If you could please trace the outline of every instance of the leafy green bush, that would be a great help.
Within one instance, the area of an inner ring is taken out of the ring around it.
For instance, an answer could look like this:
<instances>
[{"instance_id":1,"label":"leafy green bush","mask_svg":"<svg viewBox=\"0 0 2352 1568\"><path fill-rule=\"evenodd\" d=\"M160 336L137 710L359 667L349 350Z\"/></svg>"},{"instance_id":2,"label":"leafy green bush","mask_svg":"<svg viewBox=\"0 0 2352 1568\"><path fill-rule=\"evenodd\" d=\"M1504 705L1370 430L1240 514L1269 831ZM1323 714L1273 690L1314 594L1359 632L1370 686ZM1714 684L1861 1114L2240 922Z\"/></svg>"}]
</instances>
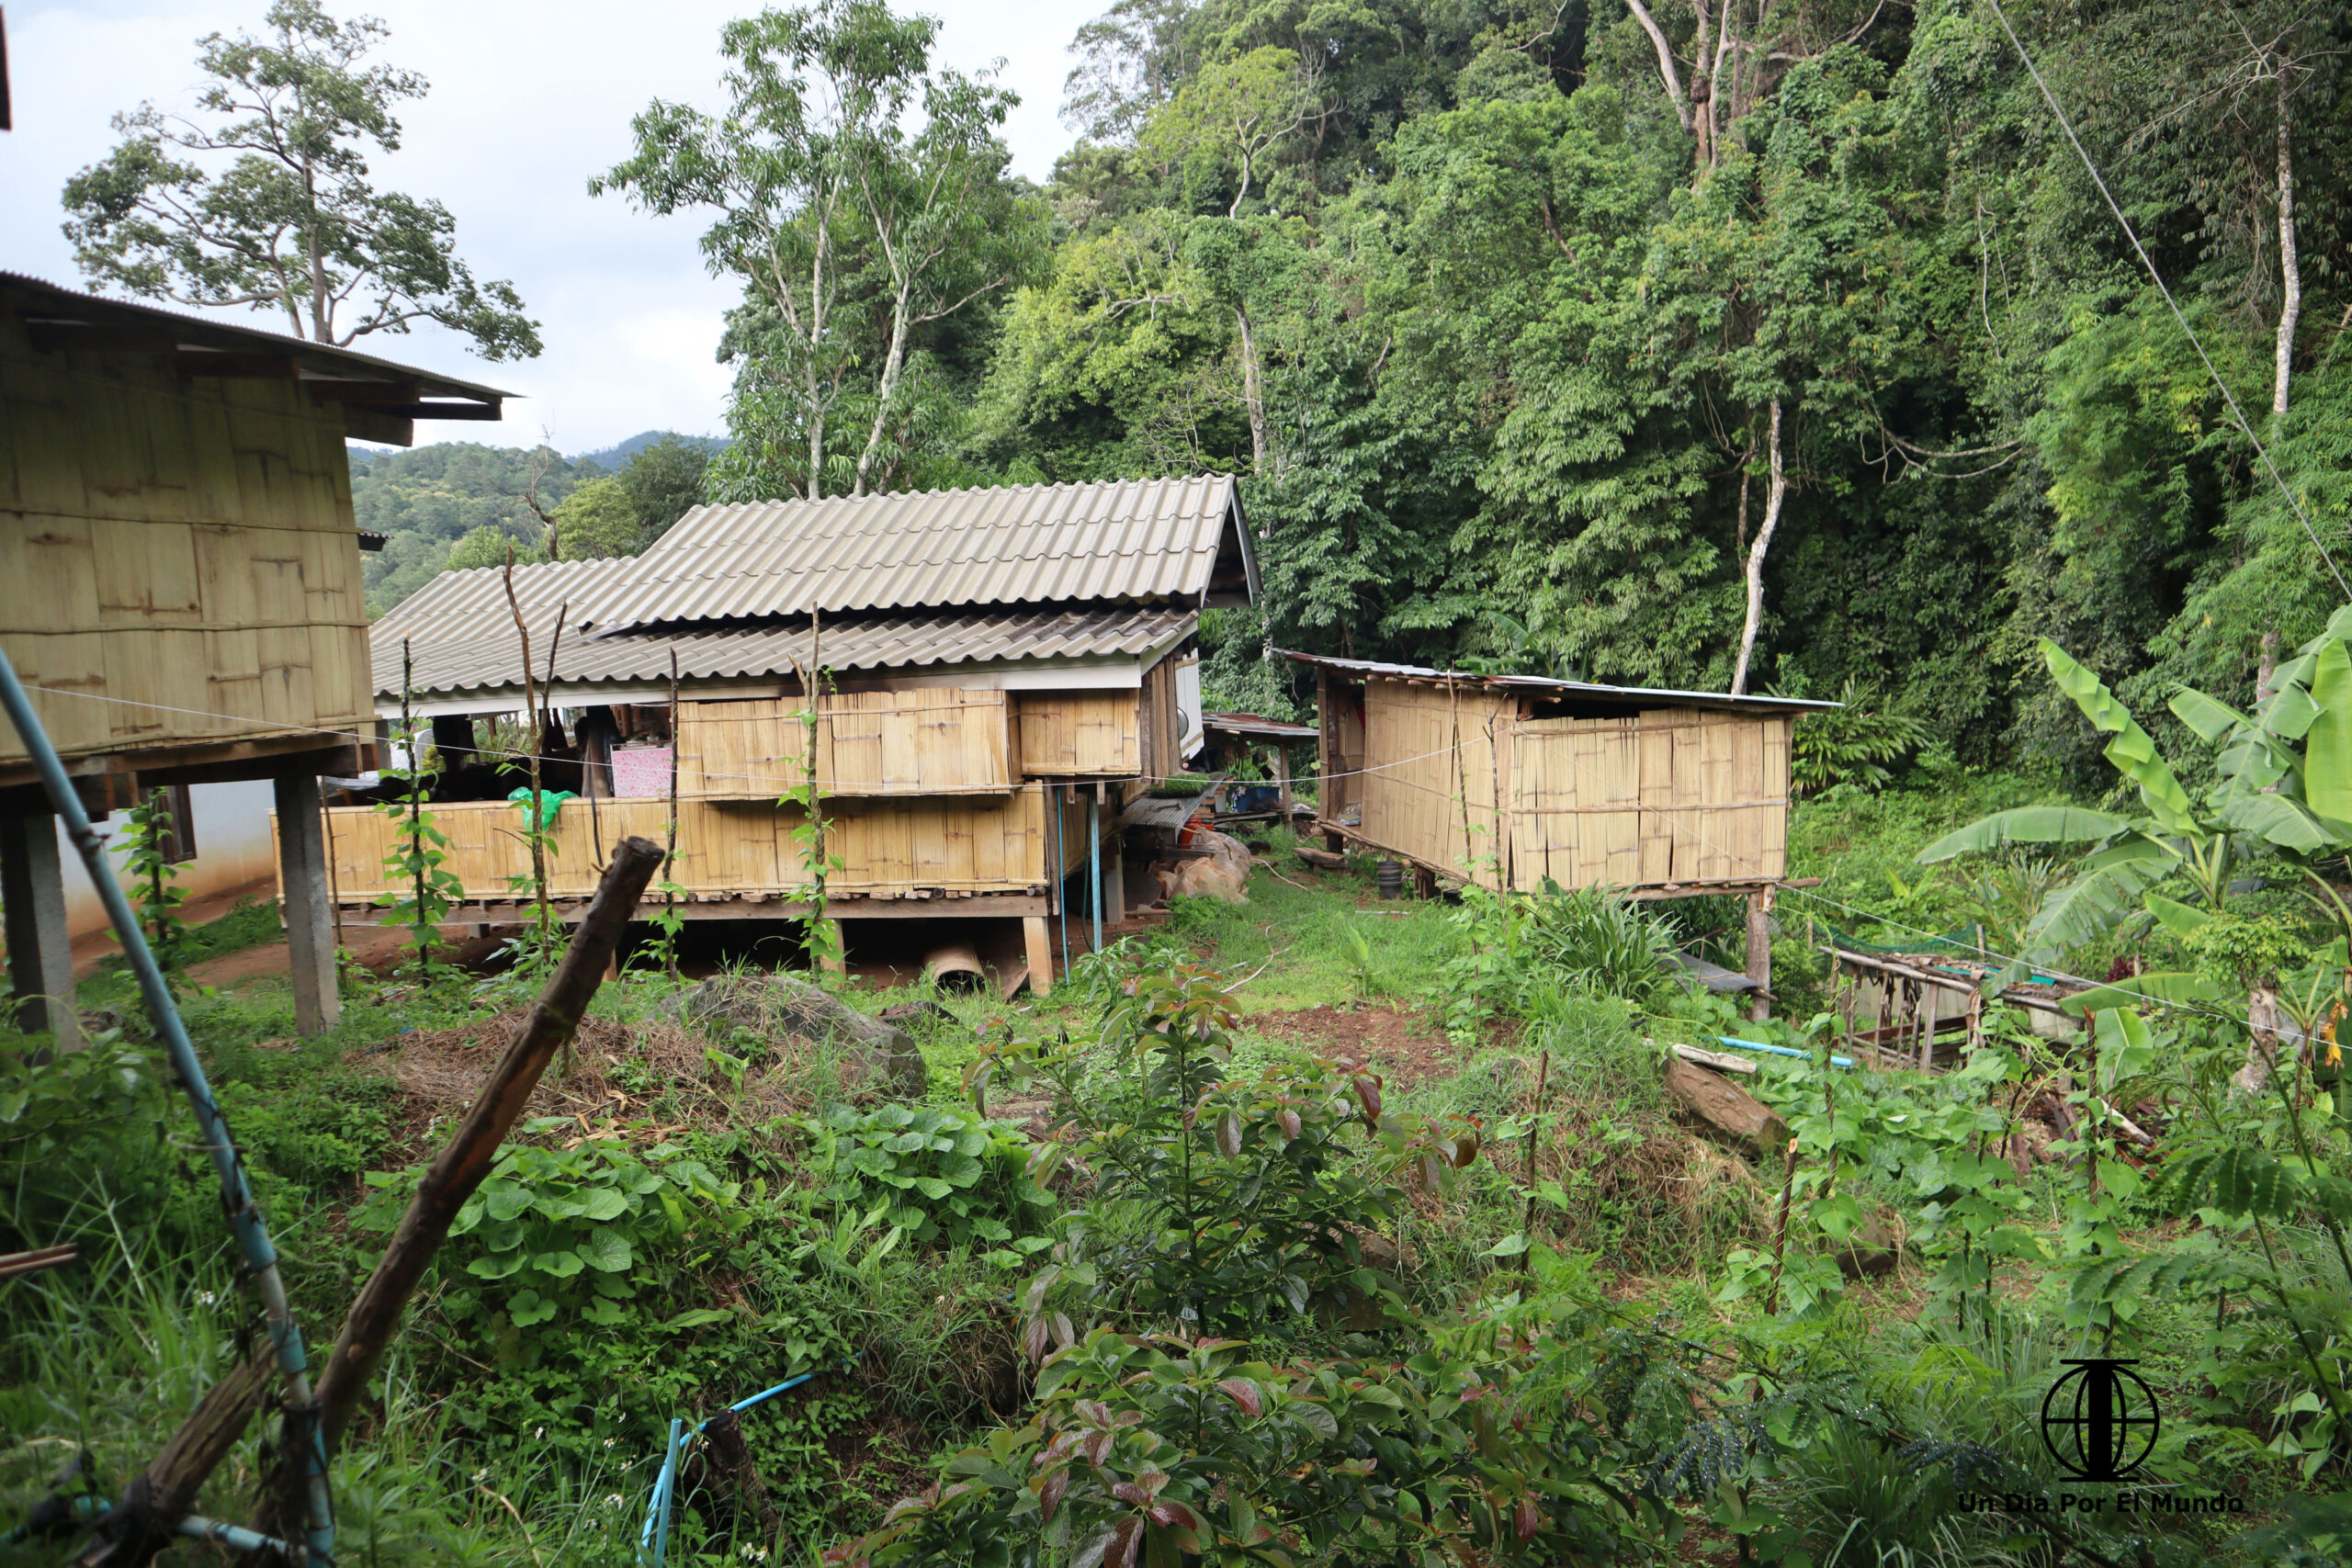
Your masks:
<instances>
[{"instance_id":1,"label":"leafy green bush","mask_svg":"<svg viewBox=\"0 0 2352 1568\"><path fill-rule=\"evenodd\" d=\"M741 1229L749 1217L738 1205L742 1184L722 1180L700 1161L667 1143L637 1152L619 1140L598 1139L571 1148L512 1145L452 1224L449 1258L483 1286L452 1289L442 1297L442 1311L454 1321L479 1324L495 1338L561 1318L603 1328L641 1324L645 1315L634 1303L641 1288L667 1282L663 1259L697 1233L723 1238ZM392 1229L422 1177L422 1167L367 1177L375 1192L357 1218L367 1229ZM726 1317L713 1309L694 1309L658 1325L673 1332Z\"/></svg>"},{"instance_id":2,"label":"leafy green bush","mask_svg":"<svg viewBox=\"0 0 2352 1568\"><path fill-rule=\"evenodd\" d=\"M1030 1152L1026 1139L978 1117L932 1107L892 1104L867 1112L839 1104L808 1125L818 1139L817 1167L830 1175L829 1198L858 1212L879 1206L888 1221L918 1243L972 1248L990 1243L985 1258L1008 1268L1047 1244L1035 1234L1037 1215L1057 1206L1054 1198L1029 1179L1025 1170Z\"/></svg>"},{"instance_id":3,"label":"leafy green bush","mask_svg":"<svg viewBox=\"0 0 2352 1568\"><path fill-rule=\"evenodd\" d=\"M1836 699L1842 706L1826 712L1804 713L1796 721L1792 740L1791 778L1792 794L1816 795L1841 785L1872 790L1887 783L1891 775L1884 764L1898 761L1927 743L1929 732L1918 719L1883 710L1875 690L1848 678Z\"/></svg>"},{"instance_id":4,"label":"leafy green bush","mask_svg":"<svg viewBox=\"0 0 2352 1568\"><path fill-rule=\"evenodd\" d=\"M1101 1328L1050 1359L1038 1376L1038 1408L1024 1427L1001 1429L945 1461L943 1485L897 1505L878 1530L831 1551L827 1561L852 1568L888 1564L1279 1562L1605 1562L1620 1558L1634 1540L1676 1534L1672 1512L1616 1484L1624 1449L1563 1401L1521 1398L1531 1368L1513 1337L1486 1328L1453 1334L1405 1362L1337 1360L1273 1365L1235 1340L1147 1340Z\"/></svg>"},{"instance_id":5,"label":"leafy green bush","mask_svg":"<svg viewBox=\"0 0 2352 1568\"><path fill-rule=\"evenodd\" d=\"M1623 998L1644 1010L1661 1010L1687 988L1670 960L1676 947L1668 925L1611 889L1593 887L1566 891L1547 876L1534 895L1498 894L1475 886L1464 890L1462 907L1453 915L1460 949L1442 971L1441 992L1448 1003L1448 1029L1459 1038L1468 1037L1487 1016L1524 1016L1542 994L1566 986Z\"/></svg>"},{"instance_id":6,"label":"leafy green bush","mask_svg":"<svg viewBox=\"0 0 2352 1568\"><path fill-rule=\"evenodd\" d=\"M1040 1358L1050 1337L1069 1343L1076 1332L1069 1315L1119 1312L1192 1331L1282 1333L1303 1327L1317 1296L1345 1303L1374 1286L1362 1261L1361 1235L1393 1223L1406 1198L1396 1179L1407 1175L1429 1189L1476 1157L1482 1138L1475 1124L1384 1114L1381 1077L1365 1067L1332 1060L1280 1061L1254 1078L1225 1077L1237 1017L1220 975L1186 964L1132 978L1104 1021L1100 1047L1073 1049L1065 1041L1020 1040L986 1045L973 1079L1044 1077L1079 1134L1068 1144L1041 1145L1036 1163L1063 1160L1086 1185L1084 1204L1061 1219L1057 1259L1026 1290L1026 1348Z\"/></svg>"}]
</instances>

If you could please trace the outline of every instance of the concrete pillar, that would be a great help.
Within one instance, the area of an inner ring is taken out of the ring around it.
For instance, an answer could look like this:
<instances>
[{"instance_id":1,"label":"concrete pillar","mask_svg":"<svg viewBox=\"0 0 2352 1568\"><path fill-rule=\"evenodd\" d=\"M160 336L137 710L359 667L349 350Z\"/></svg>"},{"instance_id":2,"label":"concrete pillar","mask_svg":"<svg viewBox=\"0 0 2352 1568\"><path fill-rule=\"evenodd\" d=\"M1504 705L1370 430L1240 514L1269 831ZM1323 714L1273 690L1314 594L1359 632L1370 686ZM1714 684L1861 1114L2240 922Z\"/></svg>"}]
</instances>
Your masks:
<instances>
[{"instance_id":1,"label":"concrete pillar","mask_svg":"<svg viewBox=\"0 0 2352 1568\"><path fill-rule=\"evenodd\" d=\"M1103 870L1104 923L1115 927L1125 919L1125 886L1123 835L1114 831L1105 847L1105 863Z\"/></svg>"},{"instance_id":2,"label":"concrete pillar","mask_svg":"<svg viewBox=\"0 0 2352 1568\"><path fill-rule=\"evenodd\" d=\"M1767 888L1747 894L1746 976L1756 983L1758 993L1769 991L1771 985L1769 917L1773 904L1773 890ZM1770 1003L1765 996L1757 993L1751 999L1748 1015L1751 1021L1761 1021L1770 1018Z\"/></svg>"},{"instance_id":3,"label":"concrete pillar","mask_svg":"<svg viewBox=\"0 0 2352 1568\"><path fill-rule=\"evenodd\" d=\"M54 817L46 815L0 818L0 904L5 904L5 931L10 976L16 993L16 1026L27 1032L53 1031L61 1048L74 1049L82 1043L74 1006L74 988L61 853Z\"/></svg>"},{"instance_id":4,"label":"concrete pillar","mask_svg":"<svg viewBox=\"0 0 2352 1568\"><path fill-rule=\"evenodd\" d=\"M280 862L279 872L298 1034L313 1036L329 1032L339 1023L340 1012L334 902L330 892L320 787L316 776L303 775L274 779Z\"/></svg>"},{"instance_id":5,"label":"concrete pillar","mask_svg":"<svg viewBox=\"0 0 2352 1568\"><path fill-rule=\"evenodd\" d=\"M1041 997L1050 994L1053 983L1053 951L1048 919L1041 916L1023 917L1023 929L1030 987L1035 995Z\"/></svg>"}]
</instances>

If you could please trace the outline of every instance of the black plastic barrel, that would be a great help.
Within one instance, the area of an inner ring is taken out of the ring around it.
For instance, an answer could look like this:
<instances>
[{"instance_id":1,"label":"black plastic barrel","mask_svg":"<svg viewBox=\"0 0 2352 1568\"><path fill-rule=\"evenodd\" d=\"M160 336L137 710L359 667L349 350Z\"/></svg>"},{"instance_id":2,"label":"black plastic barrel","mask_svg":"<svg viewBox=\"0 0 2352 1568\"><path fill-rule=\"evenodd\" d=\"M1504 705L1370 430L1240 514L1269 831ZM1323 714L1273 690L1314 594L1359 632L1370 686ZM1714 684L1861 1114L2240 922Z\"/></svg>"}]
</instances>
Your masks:
<instances>
[{"instance_id":1,"label":"black plastic barrel","mask_svg":"<svg viewBox=\"0 0 2352 1568\"><path fill-rule=\"evenodd\" d=\"M1385 900L1399 899L1403 895L1403 867L1400 862L1388 858L1378 863L1376 873L1376 883L1378 897Z\"/></svg>"}]
</instances>

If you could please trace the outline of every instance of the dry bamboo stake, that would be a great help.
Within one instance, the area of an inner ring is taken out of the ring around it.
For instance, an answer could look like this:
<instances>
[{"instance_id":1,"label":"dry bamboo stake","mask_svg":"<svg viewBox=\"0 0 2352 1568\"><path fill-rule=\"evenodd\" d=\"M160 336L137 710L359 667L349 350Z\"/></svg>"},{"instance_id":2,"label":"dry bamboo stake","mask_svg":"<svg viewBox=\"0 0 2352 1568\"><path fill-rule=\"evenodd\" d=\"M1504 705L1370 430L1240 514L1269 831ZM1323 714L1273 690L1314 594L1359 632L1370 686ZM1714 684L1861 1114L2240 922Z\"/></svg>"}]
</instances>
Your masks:
<instances>
[{"instance_id":1,"label":"dry bamboo stake","mask_svg":"<svg viewBox=\"0 0 2352 1568\"><path fill-rule=\"evenodd\" d=\"M672 758L669 774L669 792L666 841L662 866L665 916L673 915L676 904L674 860L677 832L677 784L680 739L679 722L679 683L677 657L673 646L670 650L671 677L670 687L670 748ZM679 978L676 935L674 931L667 932L667 966L669 977L673 981Z\"/></svg>"},{"instance_id":2,"label":"dry bamboo stake","mask_svg":"<svg viewBox=\"0 0 2352 1568\"><path fill-rule=\"evenodd\" d=\"M1770 1280L1766 1310L1768 1316L1776 1314L1779 1292L1784 1261L1786 1237L1792 1199L1793 1181L1798 1161L1798 1140L1792 1134L1788 1142L1783 1183L1779 1204L1775 1234L1773 1261Z\"/></svg>"},{"instance_id":3,"label":"dry bamboo stake","mask_svg":"<svg viewBox=\"0 0 2352 1568\"><path fill-rule=\"evenodd\" d=\"M403 1313L406 1302L447 1235L449 1224L483 1180L553 1055L571 1039L639 897L661 860L661 852L646 839L622 839L564 957L457 1132L435 1157L379 1263L355 1303L315 1387L319 1422L331 1452L346 1426Z\"/></svg>"}]
</instances>

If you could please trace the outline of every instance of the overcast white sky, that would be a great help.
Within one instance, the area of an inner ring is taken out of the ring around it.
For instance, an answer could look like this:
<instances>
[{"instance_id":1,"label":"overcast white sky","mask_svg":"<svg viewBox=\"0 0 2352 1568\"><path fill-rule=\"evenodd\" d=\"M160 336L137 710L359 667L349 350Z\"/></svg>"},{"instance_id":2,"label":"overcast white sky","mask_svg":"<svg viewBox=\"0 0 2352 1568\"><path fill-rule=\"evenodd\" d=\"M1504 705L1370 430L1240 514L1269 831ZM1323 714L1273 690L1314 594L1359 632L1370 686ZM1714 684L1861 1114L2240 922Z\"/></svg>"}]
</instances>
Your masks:
<instances>
[{"instance_id":1,"label":"overcast white sky","mask_svg":"<svg viewBox=\"0 0 2352 1568\"><path fill-rule=\"evenodd\" d=\"M427 75L431 96L403 107L404 148L375 166L382 185L442 200L456 216L458 249L481 278L511 277L540 326L546 352L537 360L492 366L465 352L460 340L429 324L404 338L376 336L359 345L386 356L518 392L502 426L420 425L420 439L475 438L526 445L545 430L564 452L596 450L645 429L721 432L727 374L712 358L722 314L738 291L704 273L695 244L702 219L641 217L618 197L589 198L584 181L627 154L628 119L655 96L718 107L717 35L725 20L758 9L758 0L673 0L652 5L592 0L328 0L334 16L379 15L392 29L380 58ZM210 31L258 30L266 0L14 0L6 7L16 130L0 134L0 268L80 287L70 248L60 232L59 192L66 177L112 147L109 115L149 98L168 108L189 107L197 80L195 39ZM970 73L1003 57L1003 81L1023 97L1007 130L1016 172L1042 181L1072 139L1056 119L1070 38L1109 0L897 0L944 19L939 62Z\"/></svg>"}]
</instances>

